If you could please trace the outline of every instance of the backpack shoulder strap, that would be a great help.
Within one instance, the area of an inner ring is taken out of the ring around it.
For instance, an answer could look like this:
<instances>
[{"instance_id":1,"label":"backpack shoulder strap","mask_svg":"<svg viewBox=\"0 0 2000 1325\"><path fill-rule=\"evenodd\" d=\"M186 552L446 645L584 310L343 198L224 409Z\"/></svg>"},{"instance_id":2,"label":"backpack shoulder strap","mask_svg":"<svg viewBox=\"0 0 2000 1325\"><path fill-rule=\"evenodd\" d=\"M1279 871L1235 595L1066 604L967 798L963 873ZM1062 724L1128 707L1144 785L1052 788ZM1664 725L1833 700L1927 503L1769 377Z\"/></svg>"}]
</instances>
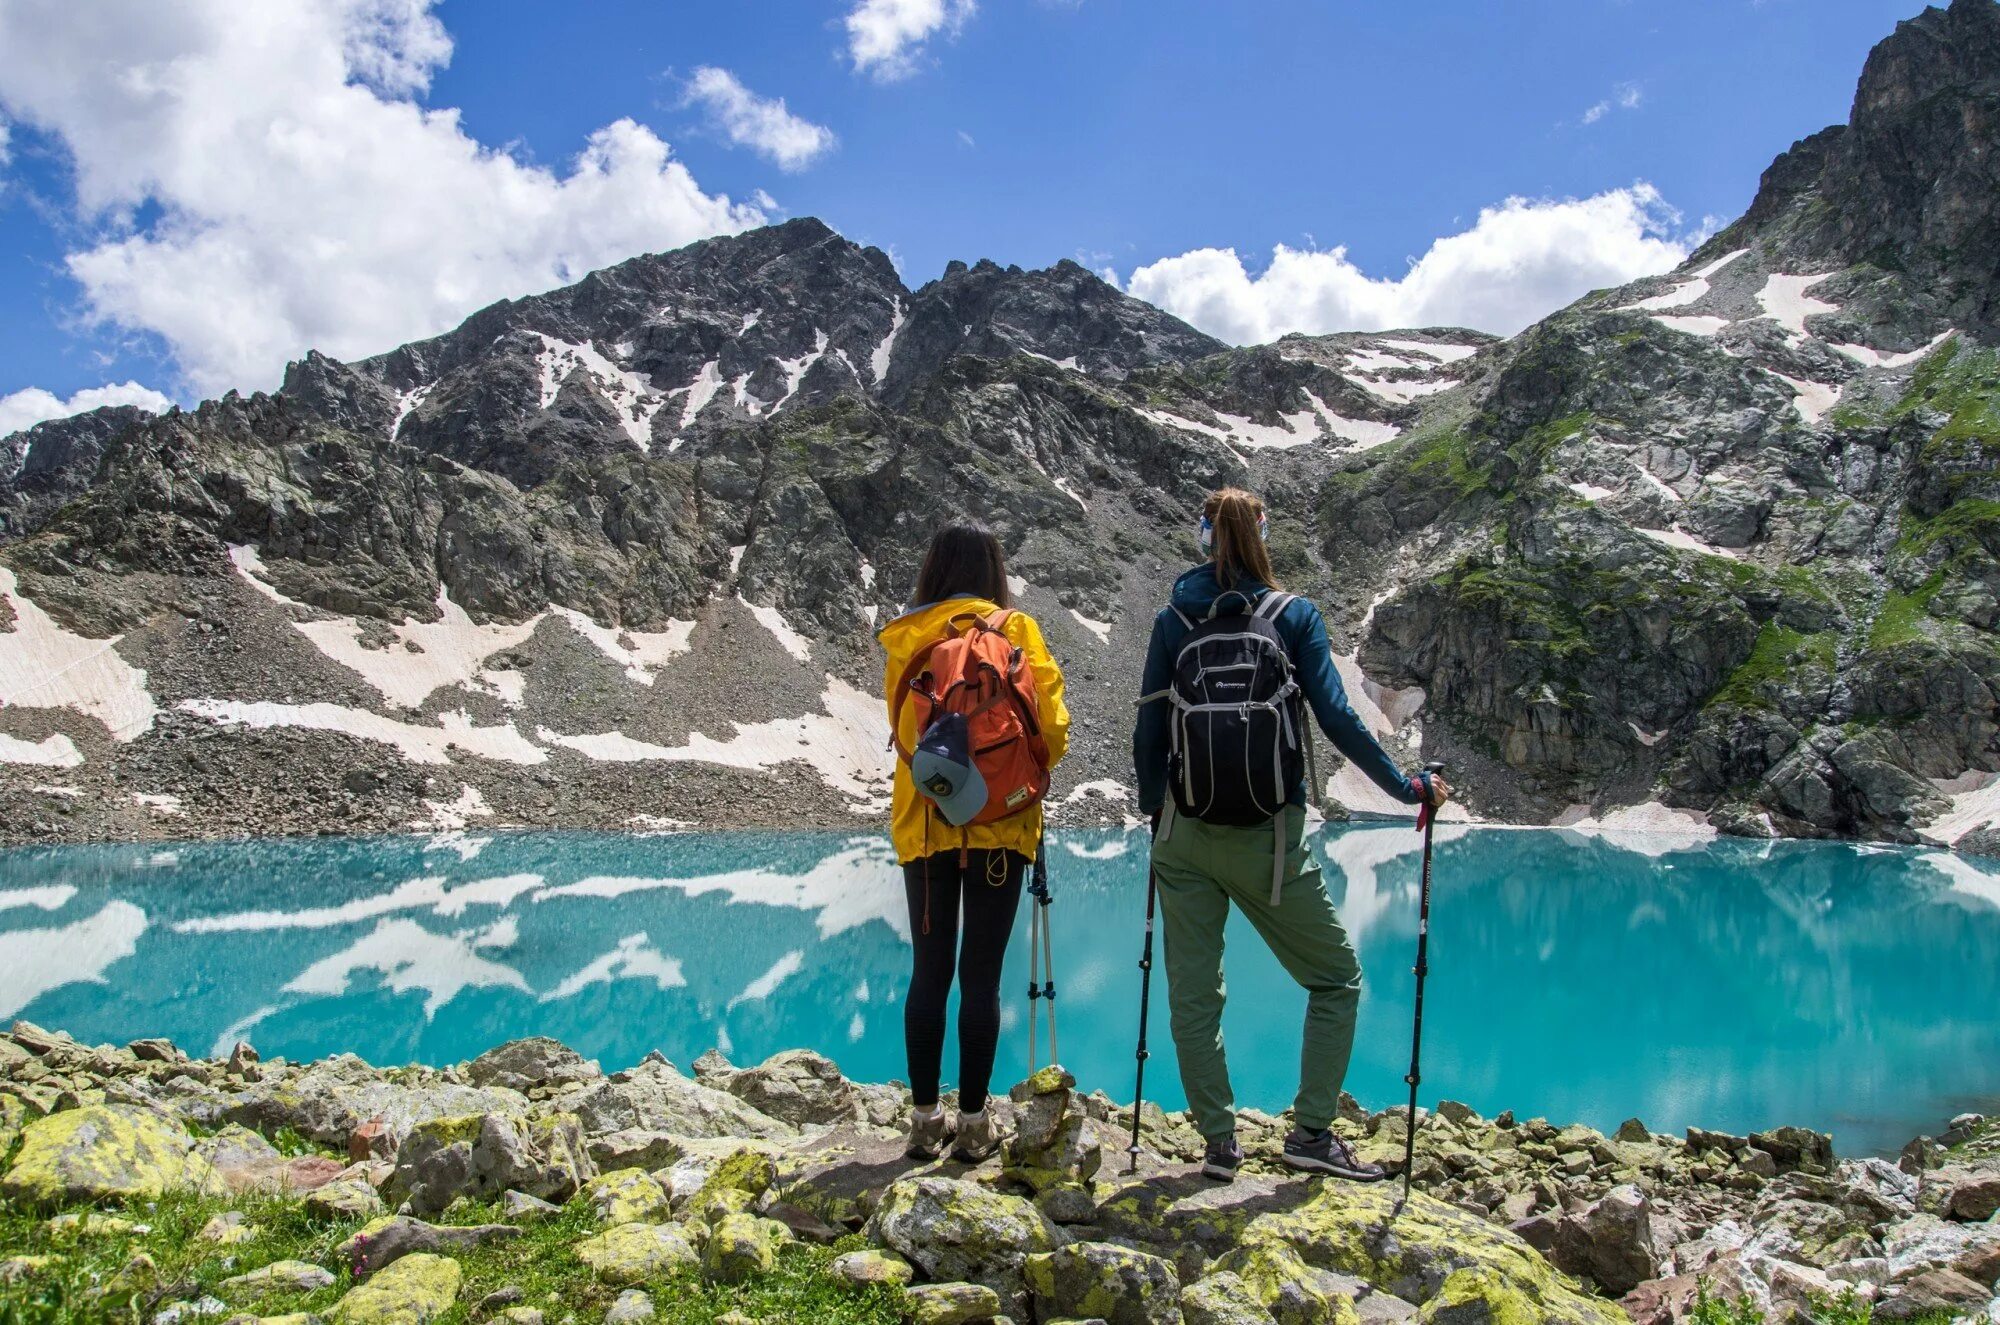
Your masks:
<instances>
[{"instance_id":1,"label":"backpack shoulder strap","mask_svg":"<svg viewBox=\"0 0 2000 1325\"><path fill-rule=\"evenodd\" d=\"M1197 623L1177 606L1170 603L1168 608L1186 630L1192 631Z\"/></svg>"},{"instance_id":2,"label":"backpack shoulder strap","mask_svg":"<svg viewBox=\"0 0 2000 1325\"><path fill-rule=\"evenodd\" d=\"M1253 615L1274 623L1295 598L1293 594L1272 590L1262 595L1257 604Z\"/></svg>"},{"instance_id":3,"label":"backpack shoulder strap","mask_svg":"<svg viewBox=\"0 0 2000 1325\"><path fill-rule=\"evenodd\" d=\"M904 707L915 688L915 684L929 664L934 653L951 636L944 636L926 643L913 656L903 671L890 696L890 745L906 764L912 757L912 751L903 746L900 739L901 718Z\"/></svg>"}]
</instances>

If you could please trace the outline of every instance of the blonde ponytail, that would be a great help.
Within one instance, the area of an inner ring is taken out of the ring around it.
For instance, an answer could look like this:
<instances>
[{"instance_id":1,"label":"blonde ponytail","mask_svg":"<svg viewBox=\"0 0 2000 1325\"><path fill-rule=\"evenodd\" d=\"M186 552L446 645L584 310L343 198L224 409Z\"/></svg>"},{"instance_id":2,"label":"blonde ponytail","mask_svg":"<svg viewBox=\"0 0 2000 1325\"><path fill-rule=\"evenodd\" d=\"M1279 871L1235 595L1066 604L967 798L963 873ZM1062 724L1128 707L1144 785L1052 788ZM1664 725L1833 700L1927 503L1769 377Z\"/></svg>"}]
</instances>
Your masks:
<instances>
[{"instance_id":1,"label":"blonde ponytail","mask_svg":"<svg viewBox=\"0 0 2000 1325\"><path fill-rule=\"evenodd\" d=\"M1262 500L1247 491L1232 487L1219 490L1208 496L1202 514L1212 528L1212 559L1216 567L1217 580L1224 590L1233 589L1247 576L1273 589L1281 588L1274 575L1262 533L1265 511Z\"/></svg>"}]
</instances>

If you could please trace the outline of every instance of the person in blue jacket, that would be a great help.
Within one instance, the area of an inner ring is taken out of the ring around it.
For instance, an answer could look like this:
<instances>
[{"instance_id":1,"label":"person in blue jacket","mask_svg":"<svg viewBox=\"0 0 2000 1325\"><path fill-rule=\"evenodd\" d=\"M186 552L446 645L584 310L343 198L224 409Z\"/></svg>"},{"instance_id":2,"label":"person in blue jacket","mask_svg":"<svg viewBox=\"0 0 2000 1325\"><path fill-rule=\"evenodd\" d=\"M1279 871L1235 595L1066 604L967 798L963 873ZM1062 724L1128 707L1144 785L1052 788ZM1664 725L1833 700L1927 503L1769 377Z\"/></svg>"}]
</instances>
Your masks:
<instances>
[{"instance_id":1,"label":"person in blue jacket","mask_svg":"<svg viewBox=\"0 0 2000 1325\"><path fill-rule=\"evenodd\" d=\"M1222 965L1224 927L1232 904L1240 908L1288 972L1308 992L1299 1089L1282 1158L1289 1167L1362 1181L1380 1180L1386 1170L1360 1160L1331 1129L1352 1049L1361 983L1360 966L1305 840L1307 790L1303 775L1292 785L1282 827L1287 853L1280 873L1273 858L1279 836L1265 825L1227 827L1178 814L1168 796L1169 704L1141 703L1133 740L1140 808L1154 821L1152 865L1162 919L1171 1026L1188 1103L1206 1142L1205 1174L1232 1180L1242 1160L1220 1026L1225 994ZM1212 494L1204 505L1200 537L1209 560L1181 575L1152 632L1140 694L1150 697L1168 689L1189 621L1201 621L1221 594L1234 591L1254 602L1278 587L1265 546L1266 511L1256 496L1231 487ZM1336 747L1383 790L1403 803L1442 805L1451 793L1441 776L1403 774L1364 726L1346 699L1320 612L1301 596L1287 604L1274 621L1313 715Z\"/></svg>"}]
</instances>

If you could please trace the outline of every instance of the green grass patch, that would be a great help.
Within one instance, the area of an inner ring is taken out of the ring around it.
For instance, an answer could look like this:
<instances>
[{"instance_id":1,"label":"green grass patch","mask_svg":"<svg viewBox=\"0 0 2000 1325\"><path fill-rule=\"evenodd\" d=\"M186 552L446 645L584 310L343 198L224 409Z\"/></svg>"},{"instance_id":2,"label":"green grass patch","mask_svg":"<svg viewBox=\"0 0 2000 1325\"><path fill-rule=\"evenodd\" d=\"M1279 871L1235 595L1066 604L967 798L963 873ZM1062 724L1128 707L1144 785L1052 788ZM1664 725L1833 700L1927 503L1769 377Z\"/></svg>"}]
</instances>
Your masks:
<instances>
[{"instance_id":1,"label":"green grass patch","mask_svg":"<svg viewBox=\"0 0 2000 1325\"><path fill-rule=\"evenodd\" d=\"M138 1325L167 1301L195 1299L207 1294L229 1301L219 1286L227 1279L287 1258L316 1264L336 1274L334 1284L311 1293L273 1296L254 1305L255 1314L327 1313L352 1284L351 1273L335 1251L364 1221L315 1221L296 1200L265 1196L216 1197L177 1193L117 1213L145 1230L98 1236L50 1231L48 1217L0 1205L0 1257L54 1257L49 1269L0 1285L0 1325ZM687 1273L642 1286L653 1296L659 1325L705 1325L731 1310L766 1319L810 1321L817 1325L891 1325L899 1319L899 1293L889 1289L854 1290L826 1274L836 1250L793 1243L782 1249L775 1271L740 1286L718 1287ZM620 1291L598 1283L572 1252L575 1244L600 1230L584 1203L574 1202L548 1221L523 1225L522 1237L457 1255L464 1276L457 1303L433 1325L470 1325L478 1302L501 1288L520 1289L522 1305L540 1309L552 1325L568 1318L599 1320ZM170 1289L105 1296L100 1288L141 1251L157 1265L157 1281ZM251 1242L226 1247L197 1238L211 1217L233 1208L260 1231ZM460 1203L434 1222L456 1224L499 1222L498 1207Z\"/></svg>"},{"instance_id":2,"label":"green grass patch","mask_svg":"<svg viewBox=\"0 0 2000 1325\"><path fill-rule=\"evenodd\" d=\"M1963 498L1933 517L1926 519L1911 518L1906 511L1897 550L1913 555L1922 555L1941 542L1961 551L1989 546L1989 540L2000 537L2000 501L1983 498Z\"/></svg>"},{"instance_id":3,"label":"green grass patch","mask_svg":"<svg viewBox=\"0 0 2000 1325\"><path fill-rule=\"evenodd\" d=\"M1733 1300L1713 1296L1705 1279L1698 1284L1696 1300L1688 1318L1690 1325L1763 1325L1770 1319L1747 1294ZM1804 1314L1791 1317L1815 1325L1872 1325L1872 1304L1857 1298L1849 1288L1834 1296L1814 1296ZM1932 1311L1910 1318L1911 1325L1945 1325L1954 1318L1950 1311Z\"/></svg>"},{"instance_id":4,"label":"green grass patch","mask_svg":"<svg viewBox=\"0 0 2000 1325\"><path fill-rule=\"evenodd\" d=\"M1708 703L1750 709L1769 706L1767 690L1808 667L1831 672L1836 662L1839 635L1833 632L1806 633L1788 629L1773 622L1764 624L1748 658L1727 677Z\"/></svg>"},{"instance_id":5,"label":"green grass patch","mask_svg":"<svg viewBox=\"0 0 2000 1325\"><path fill-rule=\"evenodd\" d=\"M1868 642L1870 649L1881 650L1930 640L1933 636L1929 623L1929 606L1944 586L1944 573L1938 572L1912 593L1891 591L1885 595L1869 631Z\"/></svg>"},{"instance_id":6,"label":"green grass patch","mask_svg":"<svg viewBox=\"0 0 2000 1325\"><path fill-rule=\"evenodd\" d=\"M1449 489L1461 500L1486 489L1492 466L1473 467L1470 456L1470 441L1463 433L1450 432L1415 438L1405 452L1407 472L1419 481Z\"/></svg>"}]
</instances>

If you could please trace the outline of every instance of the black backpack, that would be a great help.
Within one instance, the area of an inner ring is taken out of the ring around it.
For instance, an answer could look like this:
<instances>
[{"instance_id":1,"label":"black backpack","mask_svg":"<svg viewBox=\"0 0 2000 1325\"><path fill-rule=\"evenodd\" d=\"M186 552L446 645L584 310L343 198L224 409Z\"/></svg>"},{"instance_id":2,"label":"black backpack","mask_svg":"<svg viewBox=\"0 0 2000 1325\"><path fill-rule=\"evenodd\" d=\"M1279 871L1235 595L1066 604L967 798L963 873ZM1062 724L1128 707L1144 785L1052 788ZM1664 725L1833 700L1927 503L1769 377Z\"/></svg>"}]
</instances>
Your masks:
<instances>
[{"instance_id":1,"label":"black backpack","mask_svg":"<svg viewBox=\"0 0 2000 1325\"><path fill-rule=\"evenodd\" d=\"M1169 778L1177 812L1218 825L1247 826L1270 822L1285 809L1290 789L1307 771L1310 750L1303 693L1296 682L1294 664L1275 623L1294 595L1268 590L1253 603L1246 595L1233 591L1220 595L1200 623L1173 609L1190 630L1179 649L1166 699L1171 703ZM1237 610L1223 615L1223 605L1234 599Z\"/></svg>"}]
</instances>

